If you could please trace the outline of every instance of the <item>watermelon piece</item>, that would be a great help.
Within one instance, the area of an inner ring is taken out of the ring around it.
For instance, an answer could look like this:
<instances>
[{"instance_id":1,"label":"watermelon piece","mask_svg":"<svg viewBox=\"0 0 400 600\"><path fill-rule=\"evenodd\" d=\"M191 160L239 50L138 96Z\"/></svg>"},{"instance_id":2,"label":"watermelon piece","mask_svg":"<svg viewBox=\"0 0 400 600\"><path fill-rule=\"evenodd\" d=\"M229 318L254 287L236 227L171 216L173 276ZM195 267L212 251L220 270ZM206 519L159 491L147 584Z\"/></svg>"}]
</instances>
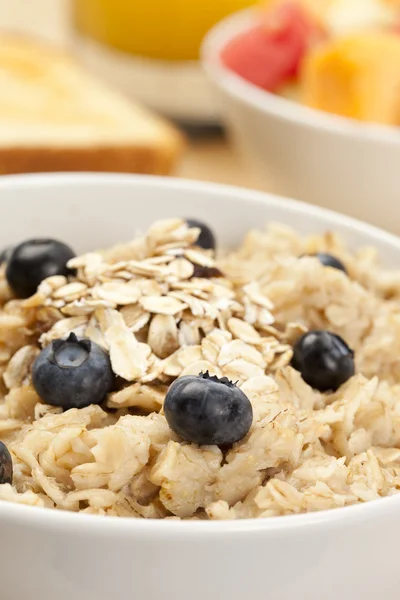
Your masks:
<instances>
[{"instance_id":1,"label":"watermelon piece","mask_svg":"<svg viewBox=\"0 0 400 600\"><path fill-rule=\"evenodd\" d=\"M285 2L269 12L263 19L262 23L231 40L223 50L221 56L222 60L227 67L253 84L266 90L274 92L294 78L298 76L302 61L309 47L326 38L327 34L320 23L296 2Z\"/></svg>"},{"instance_id":2,"label":"watermelon piece","mask_svg":"<svg viewBox=\"0 0 400 600\"><path fill-rule=\"evenodd\" d=\"M396 23L389 28L389 31L396 34L400 35L400 18Z\"/></svg>"}]
</instances>

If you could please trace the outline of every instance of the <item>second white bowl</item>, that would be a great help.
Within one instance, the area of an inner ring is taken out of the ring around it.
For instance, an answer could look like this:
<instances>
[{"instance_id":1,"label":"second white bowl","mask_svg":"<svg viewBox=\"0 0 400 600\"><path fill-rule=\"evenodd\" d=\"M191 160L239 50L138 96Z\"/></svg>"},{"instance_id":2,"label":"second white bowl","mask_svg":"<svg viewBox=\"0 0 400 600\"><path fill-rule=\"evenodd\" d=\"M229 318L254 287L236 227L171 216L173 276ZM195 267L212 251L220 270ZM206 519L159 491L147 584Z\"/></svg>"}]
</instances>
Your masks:
<instances>
[{"instance_id":1,"label":"second white bowl","mask_svg":"<svg viewBox=\"0 0 400 600\"><path fill-rule=\"evenodd\" d=\"M400 234L400 171L399 167L400 149L400 130L396 128L362 123L316 111L258 88L243 79L224 66L220 58L221 51L229 40L252 26L256 21L254 11L244 11L224 20L211 31L203 45L203 63L208 74L219 92L222 115L237 142L254 166L264 177L266 190L280 194L295 197L363 219Z\"/></svg>"}]
</instances>

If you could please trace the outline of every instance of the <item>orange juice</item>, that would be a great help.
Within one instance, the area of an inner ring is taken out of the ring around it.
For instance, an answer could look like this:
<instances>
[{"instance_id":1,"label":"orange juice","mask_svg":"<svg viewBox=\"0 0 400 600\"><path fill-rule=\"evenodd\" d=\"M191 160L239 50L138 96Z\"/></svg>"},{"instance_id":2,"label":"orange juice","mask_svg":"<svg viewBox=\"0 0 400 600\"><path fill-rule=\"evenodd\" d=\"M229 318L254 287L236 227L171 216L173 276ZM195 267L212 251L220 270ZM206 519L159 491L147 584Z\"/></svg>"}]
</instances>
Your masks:
<instances>
[{"instance_id":1,"label":"orange juice","mask_svg":"<svg viewBox=\"0 0 400 600\"><path fill-rule=\"evenodd\" d=\"M79 31L95 40L111 47L128 53L155 59L175 61L184 60L193 60L197 58L201 41L208 30L221 19L230 13L253 5L255 0L73 0L75 26Z\"/></svg>"},{"instance_id":2,"label":"orange juice","mask_svg":"<svg viewBox=\"0 0 400 600\"><path fill-rule=\"evenodd\" d=\"M87 67L128 95L140 101L149 107L184 123L198 125L218 123L218 110L215 104L215 98L198 61L201 42L208 30L220 20L234 12L257 4L256 0L70 0L72 7L72 22L75 33L75 49Z\"/></svg>"}]
</instances>

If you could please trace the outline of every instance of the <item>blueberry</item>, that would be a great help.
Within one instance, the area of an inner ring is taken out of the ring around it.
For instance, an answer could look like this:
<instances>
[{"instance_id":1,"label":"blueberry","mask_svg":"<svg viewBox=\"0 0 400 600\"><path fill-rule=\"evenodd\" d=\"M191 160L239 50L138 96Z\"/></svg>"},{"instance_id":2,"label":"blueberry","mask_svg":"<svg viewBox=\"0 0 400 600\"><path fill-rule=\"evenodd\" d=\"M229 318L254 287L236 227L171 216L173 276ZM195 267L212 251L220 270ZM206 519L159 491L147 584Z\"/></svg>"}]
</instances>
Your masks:
<instances>
[{"instance_id":1,"label":"blueberry","mask_svg":"<svg viewBox=\"0 0 400 600\"><path fill-rule=\"evenodd\" d=\"M2 252L0 254L0 265L4 264L2 263L7 263L15 247L9 246L5 248L4 248Z\"/></svg>"},{"instance_id":2,"label":"blueberry","mask_svg":"<svg viewBox=\"0 0 400 600\"><path fill-rule=\"evenodd\" d=\"M59 406L65 409L86 407L92 404L99 404L104 401L107 395L113 388L114 378L108 354L97 344L88 339L77 338L75 334L71 333L67 340L56 339L40 353L33 366L32 373L32 380L34 387L43 402L55 406Z\"/></svg>"},{"instance_id":3,"label":"blueberry","mask_svg":"<svg viewBox=\"0 0 400 600\"><path fill-rule=\"evenodd\" d=\"M12 483L13 473L13 466L12 459L10 453L5 445L0 441L0 484Z\"/></svg>"},{"instance_id":4,"label":"blueberry","mask_svg":"<svg viewBox=\"0 0 400 600\"><path fill-rule=\"evenodd\" d=\"M326 253L318 253L314 255L312 256L314 256L318 259L323 266L331 267L332 268L342 271L346 274L347 274L347 270L343 263L337 258L334 256L330 254Z\"/></svg>"},{"instance_id":5,"label":"blueberry","mask_svg":"<svg viewBox=\"0 0 400 600\"><path fill-rule=\"evenodd\" d=\"M48 277L56 275L68 275L70 272L67 267L67 262L75 256L73 250L68 246L61 242L50 239L33 239L24 242L14 248L9 258L6 270L6 277L11 288L18 297L25 298L30 296L35 293L39 284Z\"/></svg>"},{"instance_id":6,"label":"blueberry","mask_svg":"<svg viewBox=\"0 0 400 600\"><path fill-rule=\"evenodd\" d=\"M351 378L355 374L354 353L341 337L327 331L312 331L303 335L297 342L294 347L294 352L292 362L292 366L301 373L304 380L312 387L322 392L330 390L336 391L339 387Z\"/></svg>"},{"instance_id":7,"label":"blueberry","mask_svg":"<svg viewBox=\"0 0 400 600\"><path fill-rule=\"evenodd\" d=\"M206 250L216 250L216 240L214 235L211 229L204 223L195 219L186 219L187 225L192 228L199 228L201 231L198 240L196 241L196 245Z\"/></svg>"},{"instance_id":8,"label":"blueberry","mask_svg":"<svg viewBox=\"0 0 400 600\"><path fill-rule=\"evenodd\" d=\"M245 394L233 383L226 378L219 379L214 376L210 376L207 372L198 376L184 376L176 380L170 387L167 393L164 404L164 410L167 421L171 429L185 440L200 445L216 445L223 446L232 444L242 439L248 432L252 424L253 414L251 403Z\"/></svg>"}]
</instances>

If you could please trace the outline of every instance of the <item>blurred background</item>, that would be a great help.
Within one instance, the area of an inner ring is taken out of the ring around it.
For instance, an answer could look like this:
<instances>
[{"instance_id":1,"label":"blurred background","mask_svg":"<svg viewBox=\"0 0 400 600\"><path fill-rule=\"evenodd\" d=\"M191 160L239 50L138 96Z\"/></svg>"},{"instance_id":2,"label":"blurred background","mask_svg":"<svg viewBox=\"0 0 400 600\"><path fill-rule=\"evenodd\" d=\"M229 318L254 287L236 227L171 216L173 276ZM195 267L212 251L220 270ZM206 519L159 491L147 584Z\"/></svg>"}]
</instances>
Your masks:
<instances>
[{"instance_id":1,"label":"blurred background","mask_svg":"<svg viewBox=\"0 0 400 600\"><path fill-rule=\"evenodd\" d=\"M400 135L400 0L0 0L0 174L46 171L107 171L169 174L260 189L327 207L400 233L398 207Z\"/></svg>"},{"instance_id":2,"label":"blurred background","mask_svg":"<svg viewBox=\"0 0 400 600\"><path fill-rule=\"evenodd\" d=\"M129 96L172 119L187 137L188 145L173 173L179 176L228 183L257 188L264 185L221 131L213 93L197 62L201 40L208 29L220 19L229 13L254 3L250 0L155 0L144 2L140 0L0 0L0 29L32 34L45 39L74 53L77 59L91 71Z\"/></svg>"}]
</instances>

